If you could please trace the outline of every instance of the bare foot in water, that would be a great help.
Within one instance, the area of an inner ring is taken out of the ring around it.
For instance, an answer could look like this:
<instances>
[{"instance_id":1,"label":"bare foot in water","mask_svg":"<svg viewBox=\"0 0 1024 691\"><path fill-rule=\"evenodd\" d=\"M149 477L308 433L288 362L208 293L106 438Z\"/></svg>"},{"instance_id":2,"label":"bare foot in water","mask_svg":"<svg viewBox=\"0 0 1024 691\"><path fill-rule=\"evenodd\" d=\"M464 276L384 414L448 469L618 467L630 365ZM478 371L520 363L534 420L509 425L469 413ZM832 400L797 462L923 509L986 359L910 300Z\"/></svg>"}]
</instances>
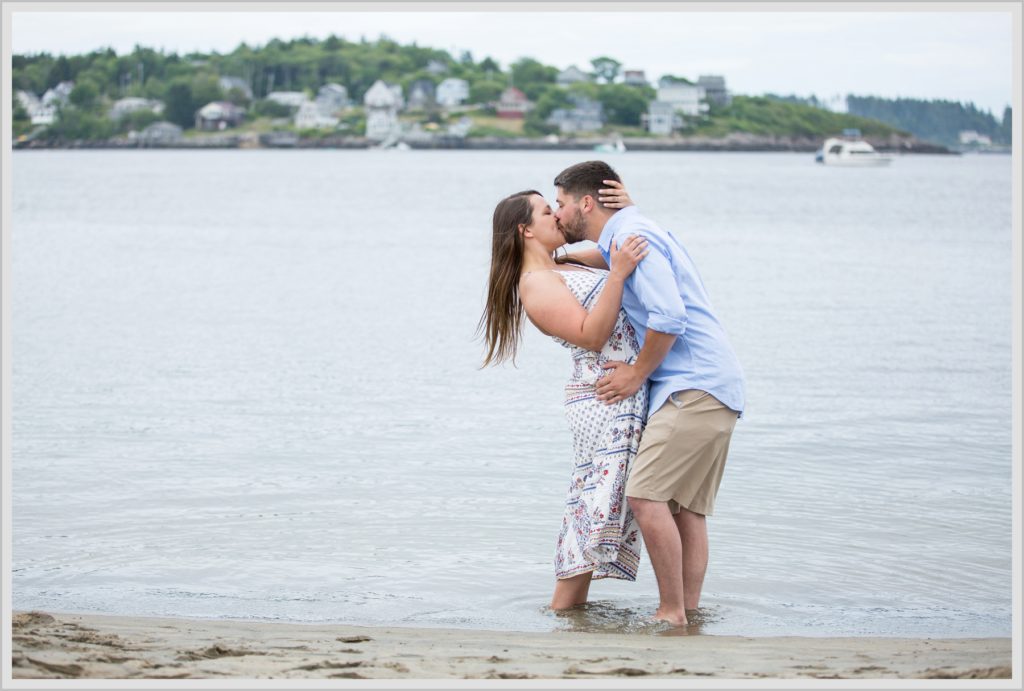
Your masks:
<instances>
[{"instance_id":1,"label":"bare foot in water","mask_svg":"<svg viewBox=\"0 0 1024 691\"><path fill-rule=\"evenodd\" d=\"M654 613L654 620L665 622L676 627L683 627L687 626L688 622L685 612L682 609L677 612L668 612L660 609Z\"/></svg>"}]
</instances>

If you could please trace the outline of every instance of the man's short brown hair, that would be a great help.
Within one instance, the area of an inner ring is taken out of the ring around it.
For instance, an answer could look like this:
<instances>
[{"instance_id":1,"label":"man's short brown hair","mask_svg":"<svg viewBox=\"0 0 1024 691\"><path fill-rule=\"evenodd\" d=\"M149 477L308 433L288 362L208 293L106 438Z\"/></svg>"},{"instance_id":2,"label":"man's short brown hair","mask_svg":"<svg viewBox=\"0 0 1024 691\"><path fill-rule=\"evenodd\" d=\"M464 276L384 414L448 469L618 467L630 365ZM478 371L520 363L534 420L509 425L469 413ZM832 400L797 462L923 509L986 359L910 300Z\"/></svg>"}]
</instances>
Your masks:
<instances>
[{"instance_id":1,"label":"man's short brown hair","mask_svg":"<svg viewBox=\"0 0 1024 691\"><path fill-rule=\"evenodd\" d=\"M553 184L578 200L585 195L591 195L596 203L603 206L598 200L599 196L598 190L604 187L603 180L613 180L621 182L619 175L606 162L597 160L579 163L567 168L557 175Z\"/></svg>"}]
</instances>

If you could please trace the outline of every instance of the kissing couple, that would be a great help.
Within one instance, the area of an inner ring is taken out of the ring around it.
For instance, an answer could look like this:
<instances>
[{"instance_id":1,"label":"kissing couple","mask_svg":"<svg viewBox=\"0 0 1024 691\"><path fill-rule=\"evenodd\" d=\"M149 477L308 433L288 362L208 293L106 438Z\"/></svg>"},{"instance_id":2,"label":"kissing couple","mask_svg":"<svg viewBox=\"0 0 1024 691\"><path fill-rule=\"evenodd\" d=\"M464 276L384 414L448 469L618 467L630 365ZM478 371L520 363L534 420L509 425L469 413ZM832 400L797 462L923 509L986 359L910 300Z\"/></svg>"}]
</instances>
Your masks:
<instances>
[{"instance_id":1,"label":"kissing couple","mask_svg":"<svg viewBox=\"0 0 1024 691\"><path fill-rule=\"evenodd\" d=\"M641 214L613 169L604 161L588 161L568 167L554 178L557 208L553 210L540 192L529 190L512 194L499 202L492 217L492 255L485 308L479 324L487 349L484 366L514 358L521 338L523 313L536 328L570 350L572 368L565 390L565 411L572 434L574 459L554 562L556 583L550 607L561 611L587 602L591 581L608 577L634 581L640 561L641 535L655 573L660 603L653 617L679 627L687 624L687 613L698 609L709 553L706 517L712 515L735 424L745 405L745 380L738 359L715 312L694 262L677 236ZM563 244L594 241L598 248L557 255Z\"/></svg>"}]
</instances>

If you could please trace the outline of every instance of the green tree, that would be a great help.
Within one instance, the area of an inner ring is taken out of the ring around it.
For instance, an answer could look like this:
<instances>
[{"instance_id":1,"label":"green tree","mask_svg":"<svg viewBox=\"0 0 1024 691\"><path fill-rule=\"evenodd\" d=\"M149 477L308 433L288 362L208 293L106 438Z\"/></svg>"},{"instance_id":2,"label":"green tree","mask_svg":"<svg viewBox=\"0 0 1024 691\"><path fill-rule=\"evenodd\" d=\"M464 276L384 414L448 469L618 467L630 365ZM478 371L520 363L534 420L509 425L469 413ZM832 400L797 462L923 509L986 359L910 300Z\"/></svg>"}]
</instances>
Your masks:
<instances>
[{"instance_id":1,"label":"green tree","mask_svg":"<svg viewBox=\"0 0 1024 691\"><path fill-rule=\"evenodd\" d=\"M557 126L549 125L546 121L555 110L561 108L570 108L572 103L567 92L556 87L548 87L538 98L534 108L527 113L524 123L524 132L533 135L544 135L557 132Z\"/></svg>"},{"instance_id":2,"label":"green tree","mask_svg":"<svg viewBox=\"0 0 1024 691\"><path fill-rule=\"evenodd\" d=\"M15 94L12 98L12 128L14 137L17 137L32 130L31 120L29 115Z\"/></svg>"},{"instance_id":3,"label":"green tree","mask_svg":"<svg viewBox=\"0 0 1024 691\"><path fill-rule=\"evenodd\" d=\"M253 103L252 108L252 115L274 118L288 117L292 115L293 109L287 105L268 99L261 99Z\"/></svg>"},{"instance_id":4,"label":"green tree","mask_svg":"<svg viewBox=\"0 0 1024 691\"><path fill-rule=\"evenodd\" d=\"M479 63L479 70L486 75L489 72L497 74L501 74L501 69L498 63L490 57L487 57Z\"/></svg>"},{"instance_id":5,"label":"green tree","mask_svg":"<svg viewBox=\"0 0 1024 691\"><path fill-rule=\"evenodd\" d=\"M105 117L79 109L73 106L67 106L59 110L57 121L46 130L46 139L62 141L91 140L110 138L114 132L113 124Z\"/></svg>"},{"instance_id":6,"label":"green tree","mask_svg":"<svg viewBox=\"0 0 1024 691\"><path fill-rule=\"evenodd\" d=\"M605 55L591 60L591 64L593 68L595 75L605 83L610 84L616 79L621 69L622 64L618 61Z\"/></svg>"},{"instance_id":7,"label":"green tree","mask_svg":"<svg viewBox=\"0 0 1024 691\"><path fill-rule=\"evenodd\" d=\"M504 86L501 82L481 80L470 84L469 101L473 103L486 103L496 101L504 90Z\"/></svg>"},{"instance_id":8,"label":"green tree","mask_svg":"<svg viewBox=\"0 0 1024 691\"><path fill-rule=\"evenodd\" d=\"M79 80L71 92L69 98L72 104L78 108L84 110L91 110L96 106L99 96L99 90L95 83L90 80Z\"/></svg>"},{"instance_id":9,"label":"green tree","mask_svg":"<svg viewBox=\"0 0 1024 691\"><path fill-rule=\"evenodd\" d=\"M163 120L163 116L146 109L132 112L127 114L118 121L116 125L118 131L122 133L133 130L140 131L152 123Z\"/></svg>"},{"instance_id":10,"label":"green tree","mask_svg":"<svg viewBox=\"0 0 1024 691\"><path fill-rule=\"evenodd\" d=\"M561 108L568 108L572 106L567 90L555 88L549 88L542 93L537 100L534 107L530 112L538 117L542 120L548 118L554 110Z\"/></svg>"},{"instance_id":11,"label":"green tree","mask_svg":"<svg viewBox=\"0 0 1024 691\"><path fill-rule=\"evenodd\" d=\"M165 109L164 113L167 120L184 128L193 128L195 121L195 109L193 105L193 96L190 82L186 80L178 80L169 87L165 99Z\"/></svg>"},{"instance_id":12,"label":"green tree","mask_svg":"<svg viewBox=\"0 0 1024 691\"><path fill-rule=\"evenodd\" d=\"M364 112L360 109L352 109L341 116L338 129L344 130L353 133L364 134L366 127L366 117Z\"/></svg>"},{"instance_id":13,"label":"green tree","mask_svg":"<svg viewBox=\"0 0 1024 691\"><path fill-rule=\"evenodd\" d=\"M646 97L643 90L631 86L620 84L609 84L601 87L597 96L603 107L607 123L635 126L641 125L641 116L646 113L651 99Z\"/></svg>"},{"instance_id":14,"label":"green tree","mask_svg":"<svg viewBox=\"0 0 1024 691\"><path fill-rule=\"evenodd\" d=\"M241 88L233 87L224 94L224 99L236 105L248 108L251 102L245 91L244 92Z\"/></svg>"},{"instance_id":15,"label":"green tree","mask_svg":"<svg viewBox=\"0 0 1024 691\"><path fill-rule=\"evenodd\" d=\"M890 99L849 95L846 100L850 114L881 121L898 128L911 132L919 138L951 146L959 145L959 131L970 130L998 139L1001 126L990 112L980 110L972 103L965 104L946 100Z\"/></svg>"},{"instance_id":16,"label":"green tree","mask_svg":"<svg viewBox=\"0 0 1024 691\"><path fill-rule=\"evenodd\" d=\"M223 95L216 76L208 73L188 78L179 78L174 80L169 87L164 98L165 108L165 116L167 120L184 128L190 128L194 127L196 111L211 102L221 100Z\"/></svg>"},{"instance_id":17,"label":"green tree","mask_svg":"<svg viewBox=\"0 0 1024 691\"><path fill-rule=\"evenodd\" d=\"M511 73L514 86L519 89L532 101L538 99L547 85L555 83L558 72L557 68L546 66L533 58L522 58L511 65Z\"/></svg>"},{"instance_id":18,"label":"green tree","mask_svg":"<svg viewBox=\"0 0 1024 691\"><path fill-rule=\"evenodd\" d=\"M219 84L219 80L216 74L205 73L195 76L191 83L192 98L194 111L209 103L215 101L219 101L223 99L223 92Z\"/></svg>"},{"instance_id":19,"label":"green tree","mask_svg":"<svg viewBox=\"0 0 1024 691\"><path fill-rule=\"evenodd\" d=\"M43 53L32 56L12 55L12 85L14 91L24 90L39 96L48 88L48 79L54 60L49 54Z\"/></svg>"},{"instance_id":20,"label":"green tree","mask_svg":"<svg viewBox=\"0 0 1024 691\"><path fill-rule=\"evenodd\" d=\"M64 81L72 80L74 75L71 68L71 64L66 56L60 55L53 64L47 77L47 89Z\"/></svg>"},{"instance_id":21,"label":"green tree","mask_svg":"<svg viewBox=\"0 0 1024 691\"><path fill-rule=\"evenodd\" d=\"M495 59L486 56L477 64L472 54L464 51L454 58L448 52L415 44L403 45L382 35L378 40L346 41L334 35L322 40L308 37L285 41L276 38L263 45L240 44L229 53L169 53L140 46L121 56L109 47L70 57L44 54L12 56L14 90L26 90L39 95L62 81L73 81L77 86L89 81L97 92L83 85L76 97L78 111L98 108L127 94L163 100L167 119L186 128L193 126L196 110L211 101L227 98L242 106L246 102L241 93L223 94L218 82L220 76L240 77L252 86L254 97L251 109L272 90L298 90L314 93L327 81L345 85L351 98L358 103L377 78L393 84L419 76L432 59L447 65L450 75L468 80L472 103L494 102L511 82L535 102L554 86L558 70L531 58L522 58L505 71ZM96 128L78 115L69 115L65 130L80 134Z\"/></svg>"}]
</instances>

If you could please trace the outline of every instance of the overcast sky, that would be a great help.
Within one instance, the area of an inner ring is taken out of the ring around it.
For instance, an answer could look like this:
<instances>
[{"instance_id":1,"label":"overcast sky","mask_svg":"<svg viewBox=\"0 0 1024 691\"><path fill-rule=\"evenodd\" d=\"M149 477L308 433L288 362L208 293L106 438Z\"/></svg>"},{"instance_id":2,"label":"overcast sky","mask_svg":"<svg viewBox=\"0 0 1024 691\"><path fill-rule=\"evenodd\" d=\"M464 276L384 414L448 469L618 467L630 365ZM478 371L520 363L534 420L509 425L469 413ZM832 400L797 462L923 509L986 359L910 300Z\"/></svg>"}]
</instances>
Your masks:
<instances>
[{"instance_id":1,"label":"overcast sky","mask_svg":"<svg viewBox=\"0 0 1024 691\"><path fill-rule=\"evenodd\" d=\"M135 44L182 53L193 51L230 52L241 42L259 46L274 38L339 36L350 40L375 39L382 33L398 41L448 50L455 58L468 49L477 61L489 55L504 66L526 55L562 69L572 64L590 70L590 59L605 54L622 62L625 68L643 69L651 81L667 73L695 79L702 74L722 74L732 92L747 94L771 93L826 96L848 94L969 101L1000 116L1013 99L1012 44L1013 17L1010 12L976 11L938 12L925 6L912 12L867 12L804 11L798 12L592 11L575 11L354 12L349 10L258 12L249 11L181 12L124 11L114 12L13 12L12 51L16 54L42 52L74 54L110 46L120 53L129 52Z\"/></svg>"}]
</instances>

